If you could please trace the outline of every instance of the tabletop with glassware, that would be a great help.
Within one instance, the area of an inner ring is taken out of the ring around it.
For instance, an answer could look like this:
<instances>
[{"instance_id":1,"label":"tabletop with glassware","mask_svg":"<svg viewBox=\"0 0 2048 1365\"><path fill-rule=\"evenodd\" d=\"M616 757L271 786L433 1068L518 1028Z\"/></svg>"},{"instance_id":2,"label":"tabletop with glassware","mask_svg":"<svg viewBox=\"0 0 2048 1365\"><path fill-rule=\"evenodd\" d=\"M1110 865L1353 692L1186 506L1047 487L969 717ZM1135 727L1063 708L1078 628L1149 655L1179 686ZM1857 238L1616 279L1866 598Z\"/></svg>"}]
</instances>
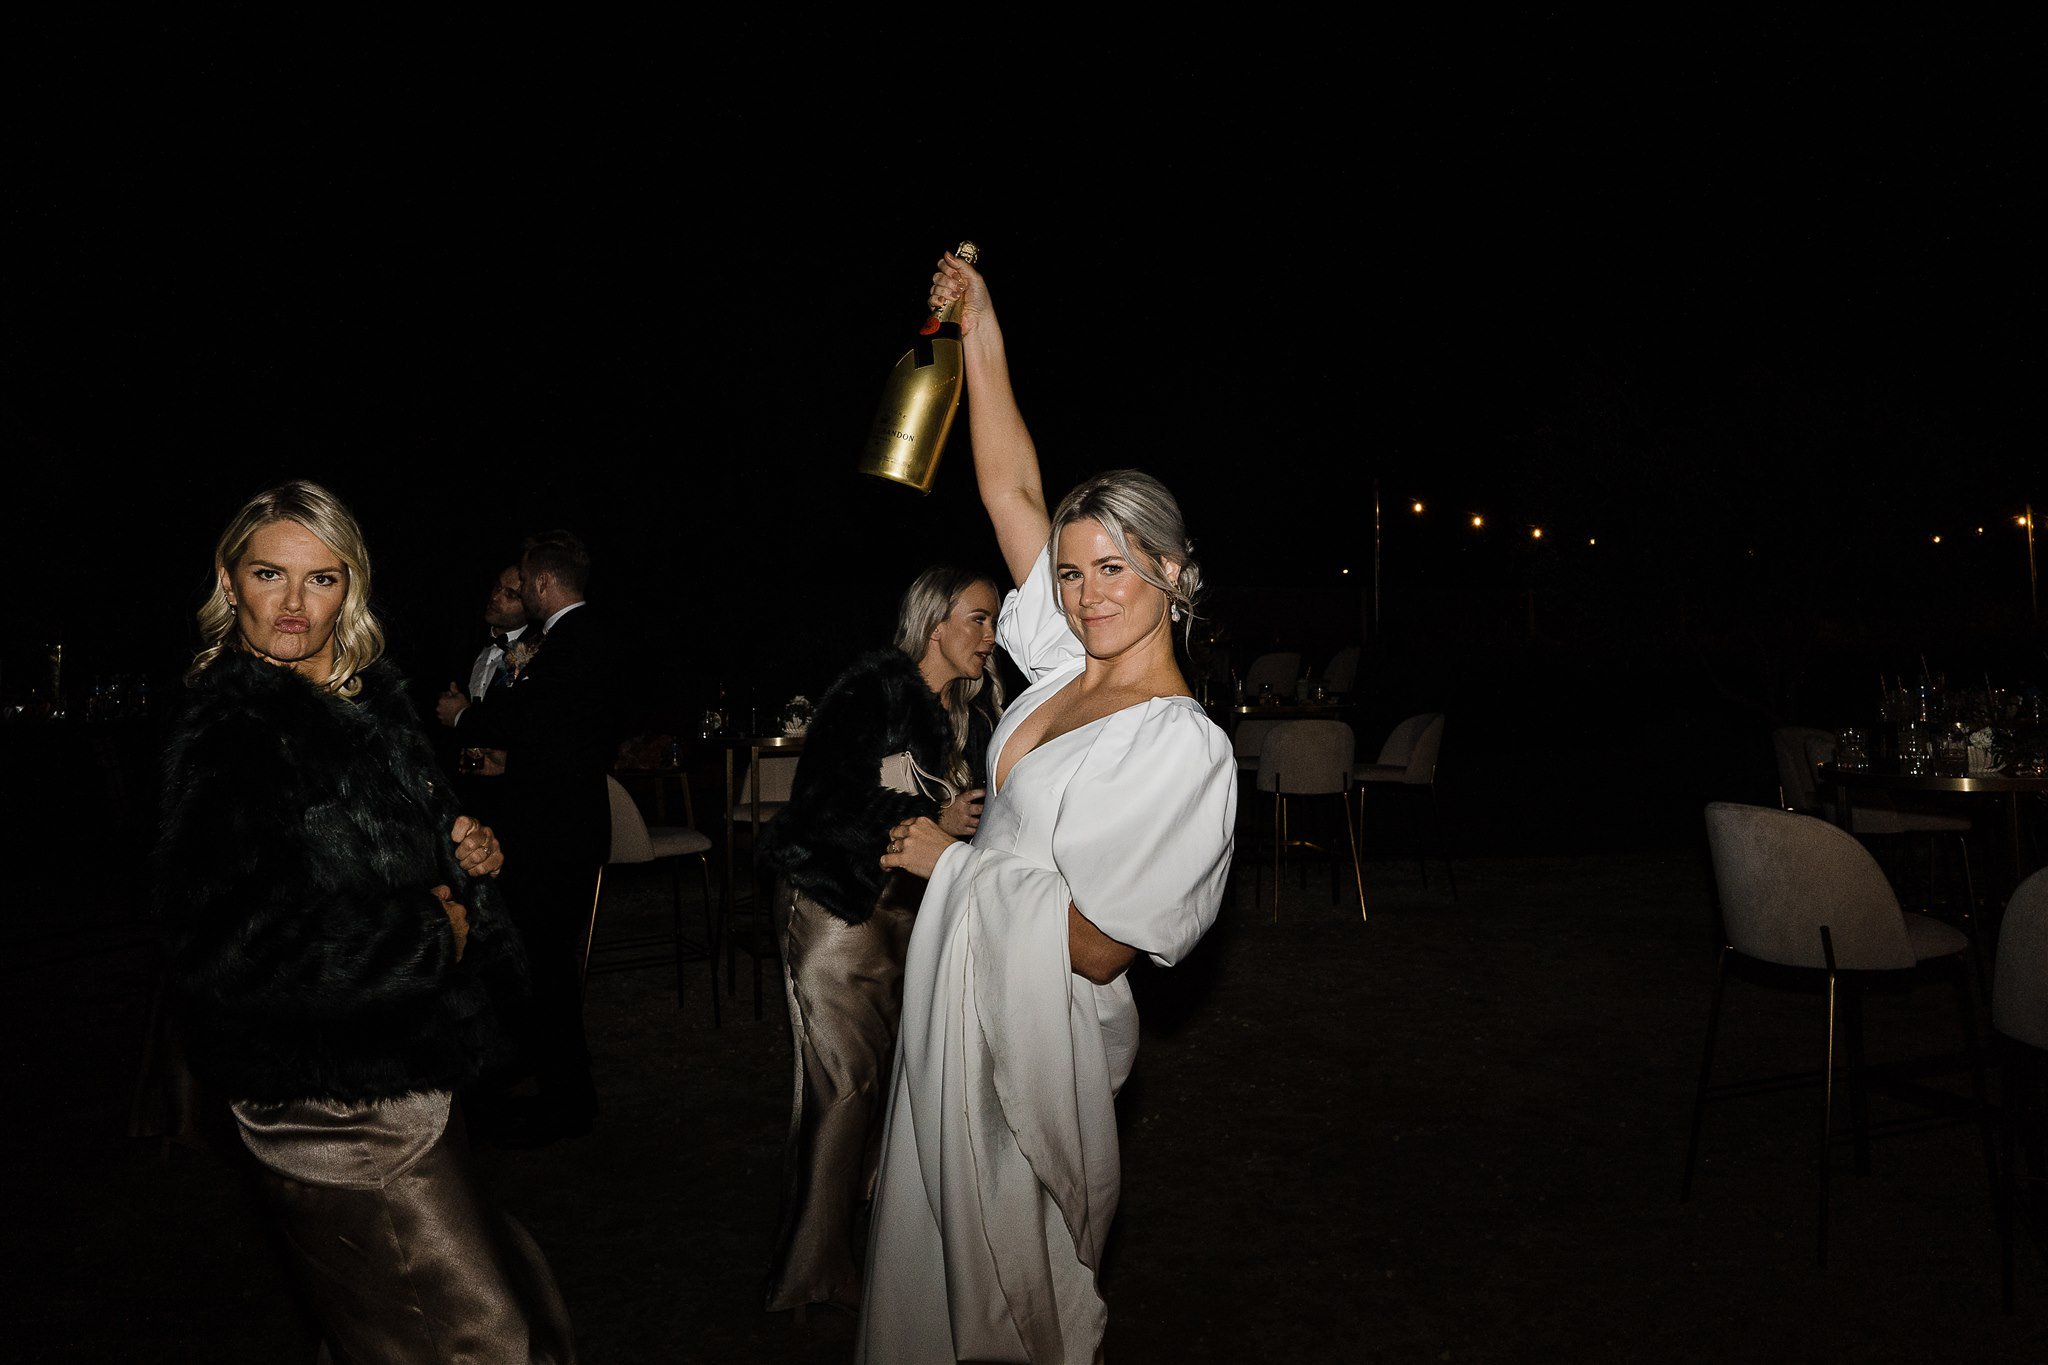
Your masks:
<instances>
[{"instance_id":1,"label":"tabletop with glassware","mask_svg":"<svg viewBox=\"0 0 2048 1365\"><path fill-rule=\"evenodd\" d=\"M1858 792L1881 799L1883 794L1969 796L2001 798L2005 814L2005 838L2015 885L2048 854L2048 843L2040 831L2043 798L2048 798L2048 724L2042 720L2042 695L2038 688L1952 690L1927 680L1882 689L1881 727L1871 732L1854 726L1838 731L1834 761L1818 765L1818 777L1839 793L1837 816L1846 826Z\"/></svg>"},{"instance_id":2,"label":"tabletop with glassware","mask_svg":"<svg viewBox=\"0 0 2048 1365\"><path fill-rule=\"evenodd\" d=\"M2032 778L2048 772L2048 722L2042 690L2033 684L2011 688L1993 687L1987 677L1983 688L1950 688L1943 677L1924 675L1918 683L1881 679L1878 729L1870 732L1853 726L1838 732L1837 765L1852 770L1888 764L1901 776L1970 777L1989 773Z\"/></svg>"},{"instance_id":3,"label":"tabletop with glassware","mask_svg":"<svg viewBox=\"0 0 2048 1365\"><path fill-rule=\"evenodd\" d=\"M743 726L721 706L704 712L699 738L724 749L724 817L726 850L725 899L729 910L735 898L731 855L733 846L735 817L741 805L739 783L766 751L792 757L800 756L815 709L809 697L799 694L772 714L768 725L761 725L758 711L749 715L750 724ZM761 824L761 797L758 783L750 786L752 828L759 829ZM744 752L744 761L735 761Z\"/></svg>"},{"instance_id":4,"label":"tabletop with glassware","mask_svg":"<svg viewBox=\"0 0 2048 1365\"><path fill-rule=\"evenodd\" d=\"M1278 720L1307 719L1347 719L1353 709L1348 697L1330 688L1318 678L1304 677L1297 680L1290 691L1283 693L1269 686L1256 695L1248 695L1241 685L1237 688L1234 702L1221 707L1211 707L1211 716L1230 728L1248 717Z\"/></svg>"}]
</instances>

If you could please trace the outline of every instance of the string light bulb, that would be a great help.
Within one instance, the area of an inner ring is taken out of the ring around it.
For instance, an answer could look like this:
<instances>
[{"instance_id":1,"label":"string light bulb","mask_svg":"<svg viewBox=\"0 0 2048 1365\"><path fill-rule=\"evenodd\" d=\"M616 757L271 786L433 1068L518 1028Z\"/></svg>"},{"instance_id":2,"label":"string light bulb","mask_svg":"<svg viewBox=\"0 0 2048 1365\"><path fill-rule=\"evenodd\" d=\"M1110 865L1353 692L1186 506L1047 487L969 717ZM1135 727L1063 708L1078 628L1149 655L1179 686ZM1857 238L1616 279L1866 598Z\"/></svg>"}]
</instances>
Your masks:
<instances>
[{"instance_id":1,"label":"string light bulb","mask_svg":"<svg viewBox=\"0 0 2048 1365\"><path fill-rule=\"evenodd\" d=\"M1412 502L1411 509L1413 513L1419 515L1424 512L1424 505L1421 501L1417 500Z\"/></svg>"},{"instance_id":2,"label":"string light bulb","mask_svg":"<svg viewBox=\"0 0 2048 1365\"><path fill-rule=\"evenodd\" d=\"M1532 539L1541 539L1543 535L1543 529L1539 526L1531 527L1531 535Z\"/></svg>"},{"instance_id":3,"label":"string light bulb","mask_svg":"<svg viewBox=\"0 0 2048 1365\"><path fill-rule=\"evenodd\" d=\"M1476 529L1483 527L1484 522L1482 516L1478 514L1473 514L1471 518L1471 526Z\"/></svg>"}]
</instances>

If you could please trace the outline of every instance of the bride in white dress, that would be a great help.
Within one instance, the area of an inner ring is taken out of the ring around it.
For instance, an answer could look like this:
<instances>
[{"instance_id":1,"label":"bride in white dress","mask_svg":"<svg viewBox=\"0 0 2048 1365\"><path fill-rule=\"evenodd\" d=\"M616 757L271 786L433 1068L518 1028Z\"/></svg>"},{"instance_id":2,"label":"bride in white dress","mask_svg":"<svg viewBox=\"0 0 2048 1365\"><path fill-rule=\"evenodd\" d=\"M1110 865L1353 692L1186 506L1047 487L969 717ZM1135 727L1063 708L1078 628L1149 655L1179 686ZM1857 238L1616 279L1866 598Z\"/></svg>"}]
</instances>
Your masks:
<instances>
[{"instance_id":1,"label":"bride in white dress","mask_svg":"<svg viewBox=\"0 0 2048 1365\"><path fill-rule=\"evenodd\" d=\"M1192 698L1173 655L1172 631L1191 616L1200 578L1173 495L1152 476L1124 469L1084 482L1048 516L1034 445L1014 399L1001 335L981 274L948 252L934 277L933 305L959 298L976 478L1016 588L1003 603L997 638L1032 683L1007 711L989 747L990 791L973 845L956 842L926 818L896 826L883 864L930 878L907 960L902 1015L871 1224L858 1360L873 1365L998 1361L1086 1365L1099 1361L1107 1314L1096 1277L1121 1184L1114 1100L1134 1061L1139 1025L1125 971L1140 951L1163 967L1181 960L1214 922L1229 869L1238 780L1230 742Z\"/></svg>"}]
</instances>

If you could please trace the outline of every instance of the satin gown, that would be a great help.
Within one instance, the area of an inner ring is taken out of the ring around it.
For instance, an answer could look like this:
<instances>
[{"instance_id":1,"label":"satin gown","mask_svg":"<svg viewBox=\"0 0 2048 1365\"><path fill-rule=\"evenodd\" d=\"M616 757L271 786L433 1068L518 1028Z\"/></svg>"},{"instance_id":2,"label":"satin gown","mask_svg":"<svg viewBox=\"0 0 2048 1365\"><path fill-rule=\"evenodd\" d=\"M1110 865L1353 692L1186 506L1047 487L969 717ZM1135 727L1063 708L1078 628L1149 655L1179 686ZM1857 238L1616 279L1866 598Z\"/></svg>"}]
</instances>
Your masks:
<instances>
[{"instance_id":1,"label":"satin gown","mask_svg":"<svg viewBox=\"0 0 2048 1365\"><path fill-rule=\"evenodd\" d=\"M244 1144L256 1159L258 1188L277 1222L287 1258L324 1330L319 1365L486 1365L573 1365L577 1358L568 1312L544 1256L525 1230L482 1193L470 1169L461 1121L446 1090L357 1103L312 1099L276 1103L234 1102L230 1106Z\"/></svg>"},{"instance_id":2,"label":"satin gown","mask_svg":"<svg viewBox=\"0 0 2048 1365\"><path fill-rule=\"evenodd\" d=\"M1168 967L1192 949L1216 918L1229 868L1236 807L1236 766L1229 740L1189 697L1156 697L1054 738L1019 758L989 795L975 843L947 849L927 887L912 939L868 1250L858 1360L871 1365L949 1365L959 1359L1089 1365L1098 1358L1107 1315L1095 1278L1121 1186L1113 1099L1135 1059L1139 1022L1126 978L1100 987L1072 973L1067 940L1069 902L1106 933ZM1082 650L1058 612L1045 562L1004 605L998 639L1034 682L1007 711L989 748L991 773L1017 725L1082 671Z\"/></svg>"},{"instance_id":3,"label":"satin gown","mask_svg":"<svg viewBox=\"0 0 2048 1365\"><path fill-rule=\"evenodd\" d=\"M856 1311L862 1294L856 1216L872 1195L879 1160L880 1108L885 1098L901 1006L903 967L923 882L902 874L891 878L869 919L858 925L849 924L800 891L779 883L776 903L793 1045L795 1075L785 1168L784 1217L765 1299L770 1312L821 1302Z\"/></svg>"}]
</instances>

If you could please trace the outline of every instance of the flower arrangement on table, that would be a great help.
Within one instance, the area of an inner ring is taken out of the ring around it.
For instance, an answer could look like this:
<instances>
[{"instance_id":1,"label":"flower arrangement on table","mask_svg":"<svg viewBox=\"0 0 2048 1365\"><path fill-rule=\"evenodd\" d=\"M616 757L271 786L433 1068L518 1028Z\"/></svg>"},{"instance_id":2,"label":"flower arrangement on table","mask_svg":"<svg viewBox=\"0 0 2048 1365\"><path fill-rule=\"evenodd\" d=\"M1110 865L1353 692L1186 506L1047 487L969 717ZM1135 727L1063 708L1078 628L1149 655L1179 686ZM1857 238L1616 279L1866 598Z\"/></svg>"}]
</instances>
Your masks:
<instances>
[{"instance_id":1,"label":"flower arrangement on table","mask_svg":"<svg viewBox=\"0 0 2048 1365\"><path fill-rule=\"evenodd\" d=\"M1994 773L2003 767L2010 753L2010 738L1989 726L1984 726L1971 731L1967 736L1967 772L1972 775Z\"/></svg>"}]
</instances>

